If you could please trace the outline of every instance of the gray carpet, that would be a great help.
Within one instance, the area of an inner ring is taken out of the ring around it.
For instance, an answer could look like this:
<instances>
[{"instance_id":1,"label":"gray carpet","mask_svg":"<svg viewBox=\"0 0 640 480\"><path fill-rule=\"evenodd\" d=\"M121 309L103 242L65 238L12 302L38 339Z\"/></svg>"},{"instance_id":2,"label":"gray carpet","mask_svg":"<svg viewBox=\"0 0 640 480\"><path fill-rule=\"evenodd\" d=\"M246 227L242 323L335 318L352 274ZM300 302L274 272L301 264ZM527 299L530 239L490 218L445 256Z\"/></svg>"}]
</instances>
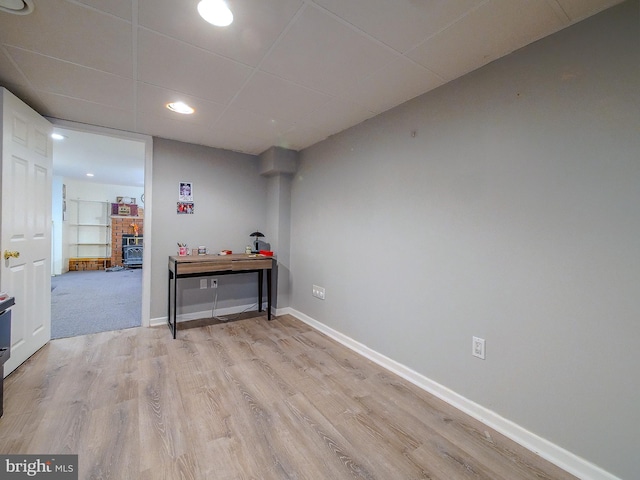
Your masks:
<instances>
[{"instance_id":1,"label":"gray carpet","mask_svg":"<svg viewBox=\"0 0 640 480\"><path fill-rule=\"evenodd\" d=\"M132 269L111 272L99 271L75 271L52 277L51 308L52 339L141 326L142 269Z\"/></svg>"}]
</instances>

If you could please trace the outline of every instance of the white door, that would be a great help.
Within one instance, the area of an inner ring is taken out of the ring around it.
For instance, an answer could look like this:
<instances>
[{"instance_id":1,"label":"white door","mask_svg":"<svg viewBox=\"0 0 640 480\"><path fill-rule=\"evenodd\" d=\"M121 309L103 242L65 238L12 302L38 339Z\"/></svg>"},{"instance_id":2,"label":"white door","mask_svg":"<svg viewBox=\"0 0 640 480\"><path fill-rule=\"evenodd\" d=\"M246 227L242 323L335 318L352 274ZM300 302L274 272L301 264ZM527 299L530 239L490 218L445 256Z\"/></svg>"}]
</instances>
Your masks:
<instances>
[{"instance_id":1,"label":"white door","mask_svg":"<svg viewBox=\"0 0 640 480\"><path fill-rule=\"evenodd\" d=\"M0 274L0 289L15 297L16 304L12 308L11 352L10 358L5 365L5 377L51 339L51 269L51 209L52 155L51 124L3 87L0 91L2 105L1 204L0 235L1 261Z\"/></svg>"}]
</instances>

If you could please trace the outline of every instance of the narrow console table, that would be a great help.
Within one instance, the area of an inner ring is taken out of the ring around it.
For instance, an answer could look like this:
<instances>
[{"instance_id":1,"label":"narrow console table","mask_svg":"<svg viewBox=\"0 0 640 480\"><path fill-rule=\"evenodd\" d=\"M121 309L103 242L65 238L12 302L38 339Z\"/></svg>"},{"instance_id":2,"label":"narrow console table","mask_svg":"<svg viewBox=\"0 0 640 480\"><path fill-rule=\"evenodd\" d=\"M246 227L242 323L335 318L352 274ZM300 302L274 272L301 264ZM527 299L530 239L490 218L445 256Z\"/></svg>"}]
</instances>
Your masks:
<instances>
[{"instance_id":1,"label":"narrow console table","mask_svg":"<svg viewBox=\"0 0 640 480\"><path fill-rule=\"evenodd\" d=\"M272 281L273 258L259 255L237 254L229 255L204 255L182 256L170 256L168 268L168 314L167 323L175 340L177 329L177 287L178 279L185 278L225 275L229 274L258 273L258 311L262 311L262 291L263 277L265 270L267 275L267 318L271 321Z\"/></svg>"}]
</instances>

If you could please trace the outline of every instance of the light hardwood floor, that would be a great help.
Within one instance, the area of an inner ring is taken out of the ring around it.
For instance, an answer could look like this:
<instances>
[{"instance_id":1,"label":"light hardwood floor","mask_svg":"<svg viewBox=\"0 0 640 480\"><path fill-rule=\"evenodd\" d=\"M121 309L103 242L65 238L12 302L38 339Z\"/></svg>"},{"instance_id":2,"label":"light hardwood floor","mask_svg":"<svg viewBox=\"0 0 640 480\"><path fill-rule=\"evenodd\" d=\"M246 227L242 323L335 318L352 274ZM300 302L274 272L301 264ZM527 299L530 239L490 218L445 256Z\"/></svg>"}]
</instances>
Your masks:
<instances>
[{"instance_id":1,"label":"light hardwood floor","mask_svg":"<svg viewBox=\"0 0 640 480\"><path fill-rule=\"evenodd\" d=\"M567 480L571 476L457 410L340 345L292 317L284 315L268 323L264 317L182 330L174 341L166 327L131 329L52 341L5 380L5 415L0 421L0 453L79 454L79 479L216 479L414 479Z\"/></svg>"}]
</instances>

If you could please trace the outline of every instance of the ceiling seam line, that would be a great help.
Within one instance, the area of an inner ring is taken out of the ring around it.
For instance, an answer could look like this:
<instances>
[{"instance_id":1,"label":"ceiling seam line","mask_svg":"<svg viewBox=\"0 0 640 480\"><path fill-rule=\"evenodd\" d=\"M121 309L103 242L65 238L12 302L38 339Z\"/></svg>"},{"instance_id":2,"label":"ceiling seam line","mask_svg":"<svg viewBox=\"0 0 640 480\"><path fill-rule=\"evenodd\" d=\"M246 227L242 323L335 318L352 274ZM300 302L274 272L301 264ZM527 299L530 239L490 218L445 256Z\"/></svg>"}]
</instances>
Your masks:
<instances>
[{"instance_id":1,"label":"ceiling seam line","mask_svg":"<svg viewBox=\"0 0 640 480\"><path fill-rule=\"evenodd\" d=\"M560 21L564 21L567 25L572 22L571 18L563 6L556 0L546 0L548 5L550 6L556 15L558 15ZM559 17L564 16L561 18Z\"/></svg>"},{"instance_id":2,"label":"ceiling seam line","mask_svg":"<svg viewBox=\"0 0 640 480\"><path fill-rule=\"evenodd\" d=\"M255 68L251 65L235 59L210 50L208 50L200 46L194 44L161 32L155 30L144 26L145 25L138 25L138 30L144 30L178 43L184 45L194 48L202 52L234 63L248 68Z\"/></svg>"},{"instance_id":3,"label":"ceiling seam line","mask_svg":"<svg viewBox=\"0 0 640 480\"><path fill-rule=\"evenodd\" d=\"M103 74L119 78L130 80L133 78L126 76L99 69L94 67L81 64L71 61L67 60L47 54L42 53L37 51L14 45L10 44L3 44L3 47L9 47L14 49L44 57L53 60L69 65L71 65ZM7 56L11 57L10 55L7 51Z\"/></svg>"},{"instance_id":4,"label":"ceiling seam line","mask_svg":"<svg viewBox=\"0 0 640 480\"><path fill-rule=\"evenodd\" d=\"M324 7L318 4L313 0L303 0L304 3L307 3L322 12L326 14L342 25L347 27L351 30L363 36L368 40L387 50L387 52L397 57L405 59L415 66L425 69L442 81L447 81L447 79L437 72L426 66L421 64L406 56L406 52L402 52L383 42L382 41ZM426 39L406 50L408 52L414 49L425 41ZM366 78L383 69L386 65L364 77L362 78ZM454 21L434 34L436 34L453 24L456 21ZM480 6L489 1L485 0ZM433 35L432 35L427 38L431 38ZM479 7L475 7L474 10Z\"/></svg>"},{"instance_id":5,"label":"ceiling seam line","mask_svg":"<svg viewBox=\"0 0 640 480\"><path fill-rule=\"evenodd\" d=\"M478 10L489 2L489 0L484 0L479 4L472 8L468 10L463 14L459 16L437 31L425 38L420 42L409 49L404 53L408 53L414 50L423 45L428 41L450 28L457 23L468 16L472 13Z\"/></svg>"},{"instance_id":6,"label":"ceiling seam line","mask_svg":"<svg viewBox=\"0 0 640 480\"><path fill-rule=\"evenodd\" d=\"M109 108L123 112L130 112L130 110L123 109L123 108L107 104L86 99L87 98L76 97L61 93L52 92L38 89L34 87L32 87L34 91L41 91L47 94L72 100L77 100L91 104ZM112 129L127 131L131 133L138 133L136 132L131 132L127 130L123 130L122 128L106 127L104 128L114 128ZM53 116L55 115L48 115L54 118L58 118L62 120L66 120L64 118ZM79 123L87 123L85 122L76 122ZM105 126L103 125L95 125L98 126ZM72 119L68 121L73 121Z\"/></svg>"},{"instance_id":7,"label":"ceiling seam line","mask_svg":"<svg viewBox=\"0 0 640 480\"><path fill-rule=\"evenodd\" d=\"M124 22L130 23L130 21L126 19L114 14L97 8L92 6L85 3L80 2L76 0L66 0L67 2L72 4L78 7L81 7L99 14L105 15Z\"/></svg>"},{"instance_id":8,"label":"ceiling seam line","mask_svg":"<svg viewBox=\"0 0 640 480\"><path fill-rule=\"evenodd\" d=\"M138 51L138 17L139 11L138 0L132 0L132 67L133 89L132 96L133 94L133 123L134 131L138 131Z\"/></svg>"},{"instance_id":9,"label":"ceiling seam line","mask_svg":"<svg viewBox=\"0 0 640 480\"><path fill-rule=\"evenodd\" d=\"M12 45L1 44L0 48L3 52L5 56L13 66L19 73L22 78L26 83L30 89L34 92L38 100L43 104L45 104L41 97L38 93L39 91L33 84L17 63L11 56L9 52L5 47ZM5 84L0 86L5 86Z\"/></svg>"},{"instance_id":10,"label":"ceiling seam line","mask_svg":"<svg viewBox=\"0 0 640 480\"><path fill-rule=\"evenodd\" d=\"M304 2L292 17L262 57L255 67L253 67L251 72L237 91L225 105L217 119L211 124L212 129L229 109L231 105L244 90L247 85L255 76L259 72L262 65L274 49L278 46L282 39L288 32L292 26L307 8ZM262 73L268 74L266 71Z\"/></svg>"}]
</instances>

